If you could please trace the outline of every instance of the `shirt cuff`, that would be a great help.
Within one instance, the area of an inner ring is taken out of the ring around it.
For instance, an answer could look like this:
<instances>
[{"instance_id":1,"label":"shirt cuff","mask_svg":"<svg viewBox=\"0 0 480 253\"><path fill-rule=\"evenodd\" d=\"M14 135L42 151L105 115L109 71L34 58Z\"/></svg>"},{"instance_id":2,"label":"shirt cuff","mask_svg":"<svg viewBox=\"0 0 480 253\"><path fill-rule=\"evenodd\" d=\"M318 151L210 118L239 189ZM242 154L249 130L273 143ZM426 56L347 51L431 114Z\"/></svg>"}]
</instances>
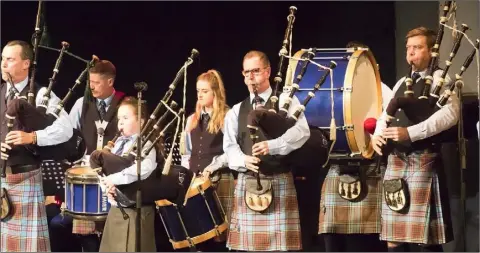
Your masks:
<instances>
[{"instance_id":1,"label":"shirt cuff","mask_svg":"<svg viewBox=\"0 0 480 253\"><path fill-rule=\"evenodd\" d=\"M281 139L280 138L276 138L276 139L267 140L268 150L269 148L269 154L272 155L278 155L280 152Z\"/></svg>"},{"instance_id":2,"label":"shirt cuff","mask_svg":"<svg viewBox=\"0 0 480 253\"><path fill-rule=\"evenodd\" d=\"M108 175L107 178L112 184L117 185L122 185L123 183L124 175L123 177L123 172L118 172L116 173Z\"/></svg>"},{"instance_id":3,"label":"shirt cuff","mask_svg":"<svg viewBox=\"0 0 480 253\"><path fill-rule=\"evenodd\" d=\"M425 138L426 134L426 131L422 129L422 128L421 124L417 124L409 127L407 127L407 129L411 142L414 142Z\"/></svg>"},{"instance_id":4,"label":"shirt cuff","mask_svg":"<svg viewBox=\"0 0 480 253\"><path fill-rule=\"evenodd\" d=\"M39 146L47 146L48 142L46 140L48 139L48 135L46 131L42 130L38 130L40 131L33 131L36 133L37 139L36 145Z\"/></svg>"}]
</instances>

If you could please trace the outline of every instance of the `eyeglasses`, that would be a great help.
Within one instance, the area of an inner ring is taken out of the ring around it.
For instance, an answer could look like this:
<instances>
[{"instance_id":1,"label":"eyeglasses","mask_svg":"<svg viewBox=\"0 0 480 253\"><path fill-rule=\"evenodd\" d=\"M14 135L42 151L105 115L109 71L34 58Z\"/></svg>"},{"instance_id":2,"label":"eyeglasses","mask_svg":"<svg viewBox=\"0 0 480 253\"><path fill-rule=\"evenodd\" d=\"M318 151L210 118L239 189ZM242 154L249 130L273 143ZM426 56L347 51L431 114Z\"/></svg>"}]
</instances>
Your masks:
<instances>
[{"instance_id":1,"label":"eyeglasses","mask_svg":"<svg viewBox=\"0 0 480 253\"><path fill-rule=\"evenodd\" d=\"M249 70L244 70L243 69L242 74L246 77L250 76L251 73L255 75L256 76L260 75L263 71L263 70L267 68L268 67L265 67L261 68L257 68Z\"/></svg>"}]
</instances>

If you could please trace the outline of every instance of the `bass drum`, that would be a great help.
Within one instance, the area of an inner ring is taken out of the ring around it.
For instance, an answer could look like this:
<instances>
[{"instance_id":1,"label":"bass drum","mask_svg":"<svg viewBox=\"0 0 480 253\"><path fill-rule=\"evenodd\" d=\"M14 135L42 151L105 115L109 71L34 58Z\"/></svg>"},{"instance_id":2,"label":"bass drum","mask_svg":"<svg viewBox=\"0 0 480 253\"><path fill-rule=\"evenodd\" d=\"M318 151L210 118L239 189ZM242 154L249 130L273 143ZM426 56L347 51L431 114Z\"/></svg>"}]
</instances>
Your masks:
<instances>
[{"instance_id":1,"label":"bass drum","mask_svg":"<svg viewBox=\"0 0 480 253\"><path fill-rule=\"evenodd\" d=\"M333 71L333 87L331 87L331 79L329 75L320 89L315 93L315 97L311 99L304 112L310 126L322 129L329 130L332 117L332 104L333 106L333 115L336 125L336 140L330 153L330 159L355 158L372 158L374 152L369 135L364 129L364 121L368 118L378 119L382 111L381 79L375 59L371 51L365 50L353 50L353 48L345 49L318 49L312 61L324 66L329 66L331 61L335 61L337 66ZM304 100L325 71L314 64L309 64L303 78L299 84L300 88L296 95L300 101ZM286 80L298 75L301 68L301 62L296 62L292 60L289 68L294 74ZM304 50L295 53L295 58L300 58Z\"/></svg>"}]
</instances>

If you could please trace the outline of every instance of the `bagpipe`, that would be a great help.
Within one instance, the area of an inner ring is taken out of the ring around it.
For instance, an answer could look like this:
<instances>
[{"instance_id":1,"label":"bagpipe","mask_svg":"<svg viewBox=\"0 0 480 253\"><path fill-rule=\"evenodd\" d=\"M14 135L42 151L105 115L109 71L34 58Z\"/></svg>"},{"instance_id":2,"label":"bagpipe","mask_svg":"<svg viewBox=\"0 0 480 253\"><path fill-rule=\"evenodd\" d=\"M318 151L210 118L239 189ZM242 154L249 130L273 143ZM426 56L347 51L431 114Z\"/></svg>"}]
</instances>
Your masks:
<instances>
[{"instance_id":1,"label":"bagpipe","mask_svg":"<svg viewBox=\"0 0 480 253\"><path fill-rule=\"evenodd\" d=\"M461 31L457 33L449 57L446 61L445 67L442 71L438 82L432 89L433 81L433 74L438 67L439 49L442 41L444 30L444 26L447 21L446 17L450 10L451 1L446 1L444 5L442 17L440 19L440 23L434 47L432 49L430 61L425 75L425 79L421 79L414 85L423 85L422 90L417 99L414 93L411 75L412 67L411 62L409 71L405 77L404 83L406 86L405 97L396 97L392 99L386 109L386 119L387 127L391 126L392 122L396 118L396 114L399 109L403 110L406 117L412 124L417 124L426 120L435 113L446 105L454 93L454 89L463 83L462 78L463 73L468 67L472 61L475 54L479 47L479 41L478 39L471 54L469 55L461 68L460 74L456 74L456 79L454 83L451 83L449 87L444 89L443 94L440 94L443 87L446 82L446 77L453 60L457 53L465 33L468 29L467 24L462 24ZM449 138L448 130L428 138L431 142L436 143L447 141ZM387 139L387 147L384 147L385 150L392 150L392 141Z\"/></svg>"},{"instance_id":2,"label":"bagpipe","mask_svg":"<svg viewBox=\"0 0 480 253\"><path fill-rule=\"evenodd\" d=\"M292 6L288 18L287 16L288 23L280 53L280 59L278 67L278 71L274 80L274 91L265 107L260 103L248 114L247 123L251 132L251 136L257 136L256 130L262 131L263 135L268 139L278 138L295 125L298 119L303 112L310 99L305 99L300 107L295 112L292 117L287 116L292 101L295 93L299 88L299 84L310 62L313 58L315 54L315 49L311 49L302 55L303 63L300 72L295 78L292 85L292 89L285 102L277 113L278 103L279 99L277 95L278 90L283 80L282 75L284 60L288 52L287 48L290 44L289 39L291 37L293 25L295 18L296 7ZM313 167L318 167L323 165L326 161L328 157L328 144L322 130L312 127L310 130L310 136L306 143L300 148L292 152L285 157L287 164L294 169L303 169L307 170ZM330 67L316 85L317 89L321 86L330 72L336 65L333 62ZM269 174L275 173L274 168L270 168L260 165L260 172ZM314 96L313 91L310 98Z\"/></svg>"},{"instance_id":3,"label":"bagpipe","mask_svg":"<svg viewBox=\"0 0 480 253\"><path fill-rule=\"evenodd\" d=\"M111 141L101 150L96 150L91 153L90 158L90 165L93 169L100 168L105 175L108 175L119 172L133 165L136 159L140 161L152 151L159 143L162 149L166 140L165 138L168 132L172 130L176 123L177 126L172 143L175 142L179 126L185 111L184 107L176 110L178 105L175 101L170 101L173 92L180 80L184 77L186 69L200 53L194 48L186 62L178 72L173 82L150 116L148 120L141 128L140 134L135 140L128 150L121 155L112 154L111 149L114 147L115 141L121 134L121 128L112 141ZM157 168L145 179L141 181L141 185L143 193L142 202L152 202L159 199L168 199L180 203L184 200L180 199L186 195L181 193L186 191L193 176L189 170L181 166L173 165L171 160L173 148L167 156L162 152L162 162L158 162ZM131 200L135 199L135 194L138 188L138 184L133 183L128 185L120 185L116 186L122 194ZM142 151L138 152L137 148L138 140L147 145L142 145ZM171 120L165 123L172 114L174 116ZM165 108L160 116L160 111ZM166 104L170 102L170 106ZM137 159L139 153L140 157Z\"/></svg>"},{"instance_id":4,"label":"bagpipe","mask_svg":"<svg viewBox=\"0 0 480 253\"><path fill-rule=\"evenodd\" d=\"M47 88L40 105L36 106L31 104L23 97L19 96L18 91L14 92L17 94L16 98L10 101L7 106L6 115L7 120L13 126L15 122L16 128L29 132L41 130L53 124L53 122L59 118L64 106L70 98L76 87L85 81L89 69L94 66L99 58L94 55L85 69L80 73L73 86L55 108L53 112L47 113L48 104L53 86L56 80L62 62L63 56L70 45L66 42L62 42L62 47ZM48 146L34 146L30 147L34 154L42 160L67 160L71 162L77 161L83 157L86 150L86 146L81 132L77 129L73 129L73 136L67 141L60 144ZM14 130L13 127L7 130L9 131Z\"/></svg>"}]
</instances>

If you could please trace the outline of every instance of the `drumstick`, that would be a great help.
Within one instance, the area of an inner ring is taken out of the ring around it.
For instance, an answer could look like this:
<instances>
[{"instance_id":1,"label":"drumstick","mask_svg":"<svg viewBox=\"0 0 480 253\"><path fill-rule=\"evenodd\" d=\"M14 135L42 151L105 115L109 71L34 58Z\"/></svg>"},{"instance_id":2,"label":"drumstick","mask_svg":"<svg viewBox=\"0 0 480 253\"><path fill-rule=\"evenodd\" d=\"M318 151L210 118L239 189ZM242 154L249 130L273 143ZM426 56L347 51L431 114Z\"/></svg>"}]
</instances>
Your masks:
<instances>
[{"instance_id":1,"label":"drumstick","mask_svg":"<svg viewBox=\"0 0 480 253\"><path fill-rule=\"evenodd\" d=\"M193 173L192 179L190 183L189 187L185 195L185 199L184 200L183 206L186 206L186 204L188 200L187 195L188 197L188 194L192 188L193 185L196 178L196 173Z\"/></svg>"}]
</instances>

